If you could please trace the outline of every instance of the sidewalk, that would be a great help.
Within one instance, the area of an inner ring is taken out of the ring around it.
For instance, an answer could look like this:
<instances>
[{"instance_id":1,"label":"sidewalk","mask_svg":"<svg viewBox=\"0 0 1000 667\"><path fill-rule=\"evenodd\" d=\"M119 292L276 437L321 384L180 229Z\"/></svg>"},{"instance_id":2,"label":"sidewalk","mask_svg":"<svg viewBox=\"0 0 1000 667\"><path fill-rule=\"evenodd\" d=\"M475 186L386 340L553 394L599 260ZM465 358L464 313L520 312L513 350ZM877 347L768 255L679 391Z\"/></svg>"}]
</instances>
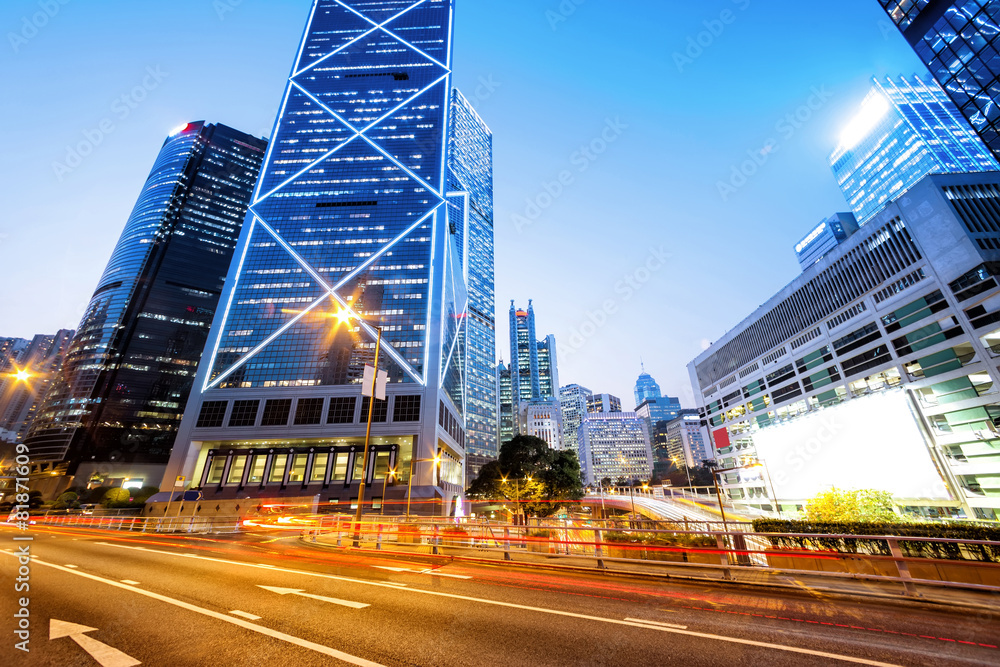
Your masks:
<instances>
[{"instance_id":1,"label":"sidewalk","mask_svg":"<svg viewBox=\"0 0 1000 667\"><path fill-rule=\"evenodd\" d=\"M598 568L597 559L592 555L547 554L528 550L511 539L510 560L505 560L504 543L465 547L442 544L435 556L431 544L383 542L380 549L371 535L365 535L359 548L373 555L396 556L417 556L431 560L466 561L518 567L531 567L600 573L609 575L696 581L797 590L813 594L828 594L874 598L898 602L917 602L1000 611L1000 593L917 584L919 597L904 596L901 583L862 579L849 575L838 577L819 576L809 572L770 572L754 566L731 566L653 561L637 559L603 558L604 569ZM327 549L354 550L349 532L342 533L339 546L336 532L314 536L304 535L301 539L304 544ZM726 579L727 570L732 579Z\"/></svg>"}]
</instances>

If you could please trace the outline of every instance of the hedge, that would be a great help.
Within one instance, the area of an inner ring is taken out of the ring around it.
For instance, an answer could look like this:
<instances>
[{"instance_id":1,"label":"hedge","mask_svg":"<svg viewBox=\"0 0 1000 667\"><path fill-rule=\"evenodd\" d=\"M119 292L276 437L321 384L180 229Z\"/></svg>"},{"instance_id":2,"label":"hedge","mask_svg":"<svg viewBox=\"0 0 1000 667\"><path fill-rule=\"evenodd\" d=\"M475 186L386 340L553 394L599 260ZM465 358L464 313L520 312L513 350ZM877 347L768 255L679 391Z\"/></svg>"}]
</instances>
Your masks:
<instances>
[{"instance_id":1,"label":"hedge","mask_svg":"<svg viewBox=\"0 0 1000 667\"><path fill-rule=\"evenodd\" d=\"M765 519L755 519L753 523L754 532L763 533L868 535L888 535L900 537L922 537L1000 542L1000 527L968 523L950 523L818 522ZM899 540L899 544L904 556L948 560L970 560L986 562L1000 562L1000 545L983 545ZM782 549L820 550L854 554L888 556L892 554L885 540L865 539L787 537L768 537L771 547Z\"/></svg>"}]
</instances>

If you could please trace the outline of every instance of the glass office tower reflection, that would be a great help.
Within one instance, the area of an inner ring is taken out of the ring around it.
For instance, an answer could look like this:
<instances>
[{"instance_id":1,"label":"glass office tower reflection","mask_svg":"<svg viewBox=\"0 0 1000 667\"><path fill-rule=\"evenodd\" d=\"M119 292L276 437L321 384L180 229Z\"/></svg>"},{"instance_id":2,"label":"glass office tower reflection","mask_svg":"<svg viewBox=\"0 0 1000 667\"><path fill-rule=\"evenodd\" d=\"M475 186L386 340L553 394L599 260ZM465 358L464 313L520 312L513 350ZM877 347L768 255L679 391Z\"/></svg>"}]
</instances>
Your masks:
<instances>
[{"instance_id":1,"label":"glass office tower reflection","mask_svg":"<svg viewBox=\"0 0 1000 667\"><path fill-rule=\"evenodd\" d=\"M883 7L936 79L995 156L1000 159L1000 31L1000 0L880 0Z\"/></svg>"},{"instance_id":2,"label":"glass office tower reflection","mask_svg":"<svg viewBox=\"0 0 1000 667\"><path fill-rule=\"evenodd\" d=\"M366 497L379 506L383 487L394 502L404 499L412 465L414 509L442 511L464 490L467 310L468 298L462 253L466 206L473 198L449 191L447 142L451 101L452 0L315 0L284 94L271 143L209 343L165 480L181 476L208 496L322 496L324 503L348 502L357 496L363 470L368 470ZM390 374L389 402L376 402L371 457L366 466L362 459L368 404L360 395L364 365L374 362L377 328L382 332L380 367Z\"/></svg>"},{"instance_id":3,"label":"glass office tower reflection","mask_svg":"<svg viewBox=\"0 0 1000 667\"><path fill-rule=\"evenodd\" d=\"M448 165L450 200L457 211L466 213L457 229L458 248L465 268L469 299L466 339L466 439L467 475L470 481L477 476L481 467L498 456L497 427L497 391L495 375L496 339L494 268L493 184L492 133L461 92L453 91L449 135Z\"/></svg>"},{"instance_id":4,"label":"glass office tower reflection","mask_svg":"<svg viewBox=\"0 0 1000 667\"><path fill-rule=\"evenodd\" d=\"M839 144L830 158L831 168L860 225L864 225L888 203L897 198L927 175L933 173L964 173L999 170L1000 165L939 86L916 77L872 81L874 85L854 117L842 131Z\"/></svg>"},{"instance_id":5,"label":"glass office tower reflection","mask_svg":"<svg viewBox=\"0 0 1000 667\"><path fill-rule=\"evenodd\" d=\"M186 125L166 140L71 343L60 373L55 378L26 438L34 462L41 466L67 462L66 472L85 484L92 473L133 472L150 484L157 485L168 457L208 334L268 142L224 126L199 122Z\"/></svg>"}]
</instances>

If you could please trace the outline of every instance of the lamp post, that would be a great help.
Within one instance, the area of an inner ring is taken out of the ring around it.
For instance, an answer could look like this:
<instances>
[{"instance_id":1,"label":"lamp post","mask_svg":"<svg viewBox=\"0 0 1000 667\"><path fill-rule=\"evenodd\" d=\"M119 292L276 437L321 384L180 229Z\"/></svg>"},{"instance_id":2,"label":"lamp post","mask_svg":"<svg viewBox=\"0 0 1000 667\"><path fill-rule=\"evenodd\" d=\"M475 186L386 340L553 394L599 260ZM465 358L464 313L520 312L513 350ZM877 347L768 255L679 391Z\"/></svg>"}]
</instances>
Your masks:
<instances>
[{"instance_id":1,"label":"lamp post","mask_svg":"<svg viewBox=\"0 0 1000 667\"><path fill-rule=\"evenodd\" d=\"M369 407L365 441L362 464L362 472L358 494L358 503L355 518L354 548L358 548L360 544L360 538L361 522L367 476L368 462L374 405L378 376L378 370L382 333L381 326L375 328L378 332L374 358L374 372L372 376L371 393L369 400Z\"/></svg>"}]
</instances>

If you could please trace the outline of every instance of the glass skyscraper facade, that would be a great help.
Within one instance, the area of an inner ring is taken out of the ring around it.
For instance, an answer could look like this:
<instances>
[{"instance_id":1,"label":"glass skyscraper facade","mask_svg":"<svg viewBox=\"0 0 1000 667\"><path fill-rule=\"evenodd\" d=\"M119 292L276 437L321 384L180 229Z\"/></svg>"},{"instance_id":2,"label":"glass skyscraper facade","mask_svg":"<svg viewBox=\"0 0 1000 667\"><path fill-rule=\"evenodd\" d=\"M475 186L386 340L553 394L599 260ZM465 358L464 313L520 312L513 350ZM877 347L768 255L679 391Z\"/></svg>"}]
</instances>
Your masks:
<instances>
[{"instance_id":1,"label":"glass skyscraper facade","mask_svg":"<svg viewBox=\"0 0 1000 667\"><path fill-rule=\"evenodd\" d=\"M865 99L858 113L845 128L829 161L836 179L859 223L863 225L891 201L897 198L928 174L992 171L1000 169L999 164L941 88L932 82L925 82L918 77L900 79L873 80L874 86Z\"/></svg>"},{"instance_id":2,"label":"glass skyscraper facade","mask_svg":"<svg viewBox=\"0 0 1000 667\"><path fill-rule=\"evenodd\" d=\"M651 376L643 370L636 383L634 391L635 401L636 407L651 398L655 399L661 397L661 388Z\"/></svg>"},{"instance_id":3,"label":"glass skyscraper facade","mask_svg":"<svg viewBox=\"0 0 1000 667\"><path fill-rule=\"evenodd\" d=\"M498 456L499 450L497 431L498 426L497 389L495 374L496 341L494 261L492 133L464 96L456 90L452 95L448 147L448 183L450 199L458 214L465 216L457 230L457 242L468 288L468 313L465 336L466 357L465 368L466 392L466 464L469 479L476 477L481 467Z\"/></svg>"},{"instance_id":4,"label":"glass skyscraper facade","mask_svg":"<svg viewBox=\"0 0 1000 667\"><path fill-rule=\"evenodd\" d=\"M58 374L75 332L70 330L61 330L53 335L45 334L35 335L31 341L20 339L0 339L0 441L22 442L53 378Z\"/></svg>"},{"instance_id":5,"label":"glass skyscraper facade","mask_svg":"<svg viewBox=\"0 0 1000 667\"><path fill-rule=\"evenodd\" d=\"M513 404L513 397L511 368L501 361L496 370L498 429L498 441L501 446L517 435L517 418Z\"/></svg>"},{"instance_id":6,"label":"glass skyscraper facade","mask_svg":"<svg viewBox=\"0 0 1000 667\"><path fill-rule=\"evenodd\" d=\"M588 412L588 400L592 394L590 390L582 386L574 384L560 388L560 399L563 422L563 437L562 449L580 454L580 436L579 429Z\"/></svg>"},{"instance_id":7,"label":"glass skyscraper facade","mask_svg":"<svg viewBox=\"0 0 1000 667\"><path fill-rule=\"evenodd\" d=\"M938 82L995 156L1000 159L1000 109L996 106L1000 100L1000 0L880 0L881 4Z\"/></svg>"},{"instance_id":8,"label":"glass skyscraper facade","mask_svg":"<svg viewBox=\"0 0 1000 667\"><path fill-rule=\"evenodd\" d=\"M285 91L269 150L199 375L165 480L180 476L214 496L321 496L333 503L355 499L362 481L381 490L389 470L396 470L387 496L403 499L412 466L414 508L439 511L464 489L470 285L485 289L467 277L481 251L477 216L489 221L489 156L479 154L486 131L451 88L452 0L315 0ZM382 333L379 367L389 373L388 403L377 402L370 460L362 461L367 410L360 384L365 364L373 363L379 329ZM462 145L449 147L449 129ZM463 116L449 124L452 111Z\"/></svg>"},{"instance_id":9,"label":"glass skyscraper facade","mask_svg":"<svg viewBox=\"0 0 1000 667\"><path fill-rule=\"evenodd\" d=\"M87 475L79 466L159 466L160 473L147 481L156 484L168 459L223 286L268 142L224 126L195 122L178 129L165 142L82 319L59 374L55 378L26 438L34 463L68 462L67 474Z\"/></svg>"},{"instance_id":10,"label":"glass skyscraper facade","mask_svg":"<svg viewBox=\"0 0 1000 667\"><path fill-rule=\"evenodd\" d=\"M580 458L583 478L587 484L596 484L607 478L613 483L624 481L641 481L650 479L653 468L653 459L650 441L643 420L634 413L619 412L589 413L583 420L581 428L581 447Z\"/></svg>"}]
</instances>

